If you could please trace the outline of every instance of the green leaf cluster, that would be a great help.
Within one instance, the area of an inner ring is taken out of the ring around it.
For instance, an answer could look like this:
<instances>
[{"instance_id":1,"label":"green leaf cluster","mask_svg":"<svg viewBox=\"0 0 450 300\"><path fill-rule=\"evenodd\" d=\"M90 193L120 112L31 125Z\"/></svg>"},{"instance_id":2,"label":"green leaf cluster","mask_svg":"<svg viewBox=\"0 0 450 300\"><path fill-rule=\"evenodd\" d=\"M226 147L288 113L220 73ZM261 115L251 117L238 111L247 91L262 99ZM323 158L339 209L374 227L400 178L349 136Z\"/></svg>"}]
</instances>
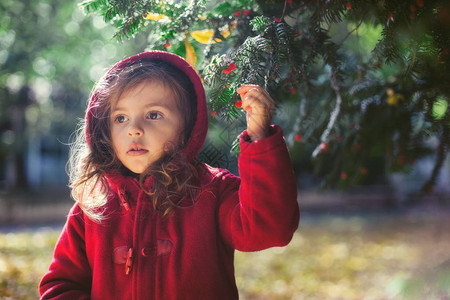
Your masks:
<instances>
[{"instance_id":1,"label":"green leaf cluster","mask_svg":"<svg viewBox=\"0 0 450 300\"><path fill-rule=\"evenodd\" d=\"M378 182L390 172L409 172L417 160L433 152L437 154L435 168L429 182L434 183L448 154L449 143L447 138L450 121L450 114L445 106L450 96L448 80L450 61L450 22L447 17L450 6L445 0L409 1L353 0L312 1L234 0L230 2L193 2L145 1L137 5L132 1L123 1L107 19L119 27L116 35L129 36L138 31L150 32L149 48L162 50L169 41L172 46L166 50L183 55L186 38L193 46L199 59L196 66L205 81L211 111L227 121L234 121L241 114L235 104L238 99L235 90L243 83L259 84L267 89L278 104L277 120L284 126L295 168L314 171L322 180L324 186L336 186L344 188L357 184ZM188 32L212 28L220 42L203 46L189 37ZM148 22L140 18L149 11L169 16L171 23L163 20ZM88 9L104 15L115 6L105 1L88 1L102 4ZM138 18L136 27L129 30L123 26L125 20ZM233 28L226 39L220 31L226 25ZM441 146L434 148L429 142L431 137L437 138ZM236 69L227 72L233 63Z\"/></svg>"}]
</instances>

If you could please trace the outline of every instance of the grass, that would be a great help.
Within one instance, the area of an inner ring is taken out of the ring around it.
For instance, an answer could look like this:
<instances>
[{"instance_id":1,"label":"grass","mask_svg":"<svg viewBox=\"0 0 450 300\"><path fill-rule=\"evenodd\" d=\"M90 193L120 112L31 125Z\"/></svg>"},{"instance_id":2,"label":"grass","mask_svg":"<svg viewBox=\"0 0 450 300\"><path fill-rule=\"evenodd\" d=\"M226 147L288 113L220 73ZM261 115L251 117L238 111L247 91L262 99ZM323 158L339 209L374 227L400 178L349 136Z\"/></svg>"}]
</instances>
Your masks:
<instances>
[{"instance_id":1,"label":"grass","mask_svg":"<svg viewBox=\"0 0 450 300\"><path fill-rule=\"evenodd\" d=\"M23 231L6 233L0 234L0 299L19 299L23 300L32 299L38 299L38 293L37 288L39 281L43 274L47 269L52 257L53 248L60 231L53 229L42 229L38 231Z\"/></svg>"},{"instance_id":2,"label":"grass","mask_svg":"<svg viewBox=\"0 0 450 300\"><path fill-rule=\"evenodd\" d=\"M236 277L242 300L313 299L449 299L450 291L450 214L437 211L422 213L398 213L339 215L316 214L303 216L300 227L289 246L282 248L275 248L253 253L236 253ZM25 230L6 233L0 233L0 299L36 299L38 282L50 263L54 245L59 234L59 229L42 228L38 230Z\"/></svg>"}]
</instances>

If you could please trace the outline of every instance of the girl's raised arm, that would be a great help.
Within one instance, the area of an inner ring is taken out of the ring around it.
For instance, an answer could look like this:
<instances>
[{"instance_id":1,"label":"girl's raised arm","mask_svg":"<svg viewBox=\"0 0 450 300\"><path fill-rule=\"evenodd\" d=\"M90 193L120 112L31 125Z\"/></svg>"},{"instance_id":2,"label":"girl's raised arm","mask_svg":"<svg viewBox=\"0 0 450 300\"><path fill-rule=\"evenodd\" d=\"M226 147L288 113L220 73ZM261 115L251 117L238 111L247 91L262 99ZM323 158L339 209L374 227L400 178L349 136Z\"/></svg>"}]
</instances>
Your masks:
<instances>
[{"instance_id":1,"label":"girl's raised arm","mask_svg":"<svg viewBox=\"0 0 450 300\"><path fill-rule=\"evenodd\" d=\"M297 199L297 188L296 181L287 147L280 126L270 125L274 109L274 103L266 91L258 86L246 85L237 90L243 100L243 107L247 113L247 130L241 135L240 142L239 171L240 179L230 174L225 175L222 179L220 195L222 200L219 212L219 225L225 240L231 247L243 251L256 251L275 246L284 246L288 244L298 226L299 218L299 209Z\"/></svg>"}]
</instances>

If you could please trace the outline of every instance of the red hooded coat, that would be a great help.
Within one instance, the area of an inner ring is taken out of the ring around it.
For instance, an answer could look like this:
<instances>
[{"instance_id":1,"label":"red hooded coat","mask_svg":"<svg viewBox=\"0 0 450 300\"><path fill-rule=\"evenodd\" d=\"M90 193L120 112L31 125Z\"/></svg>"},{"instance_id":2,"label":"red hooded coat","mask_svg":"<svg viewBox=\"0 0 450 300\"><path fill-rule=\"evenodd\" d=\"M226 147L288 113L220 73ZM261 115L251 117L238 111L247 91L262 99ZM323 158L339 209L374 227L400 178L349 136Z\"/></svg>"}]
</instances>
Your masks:
<instances>
[{"instance_id":1,"label":"red hooded coat","mask_svg":"<svg viewBox=\"0 0 450 300\"><path fill-rule=\"evenodd\" d=\"M275 246L284 246L288 244L298 225L299 217L296 183L289 156L281 130L278 126L271 126L271 136L256 142L249 142L246 131L241 135L240 144L239 168L240 178L223 169L214 168L202 163L197 164L201 191L192 201L193 205L176 209L174 214L164 218L153 209L152 199L141 189L136 179L118 174L107 174L106 178L112 191L104 208L107 218L100 223L90 220L76 203L72 209L58 241L49 270L42 279L40 285L41 299L197 299L239 299L234 274L234 250L247 251L256 251ZM194 159L203 145L207 131L207 112L203 84L195 71L183 58L164 52L152 51L133 56L118 63L112 69L122 68L131 62L141 59L158 59L168 61L187 74L194 86L197 96L197 119L191 137L183 151L189 159ZM89 129L96 98L94 93L87 111L87 141L90 139ZM145 182L147 190L151 187L151 179Z\"/></svg>"}]
</instances>

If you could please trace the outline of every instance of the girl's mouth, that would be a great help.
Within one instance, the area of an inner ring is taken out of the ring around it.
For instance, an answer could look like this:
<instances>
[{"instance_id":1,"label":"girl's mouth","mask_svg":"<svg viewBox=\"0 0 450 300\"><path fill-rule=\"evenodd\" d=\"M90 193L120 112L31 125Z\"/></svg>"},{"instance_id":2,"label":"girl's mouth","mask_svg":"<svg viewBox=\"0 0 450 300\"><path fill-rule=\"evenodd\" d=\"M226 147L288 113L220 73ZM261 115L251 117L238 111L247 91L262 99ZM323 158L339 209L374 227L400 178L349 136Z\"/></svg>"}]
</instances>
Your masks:
<instances>
[{"instance_id":1,"label":"girl's mouth","mask_svg":"<svg viewBox=\"0 0 450 300\"><path fill-rule=\"evenodd\" d=\"M128 149L127 154L133 156L137 156L145 154L149 151L148 150L140 148L133 148L129 150Z\"/></svg>"}]
</instances>

